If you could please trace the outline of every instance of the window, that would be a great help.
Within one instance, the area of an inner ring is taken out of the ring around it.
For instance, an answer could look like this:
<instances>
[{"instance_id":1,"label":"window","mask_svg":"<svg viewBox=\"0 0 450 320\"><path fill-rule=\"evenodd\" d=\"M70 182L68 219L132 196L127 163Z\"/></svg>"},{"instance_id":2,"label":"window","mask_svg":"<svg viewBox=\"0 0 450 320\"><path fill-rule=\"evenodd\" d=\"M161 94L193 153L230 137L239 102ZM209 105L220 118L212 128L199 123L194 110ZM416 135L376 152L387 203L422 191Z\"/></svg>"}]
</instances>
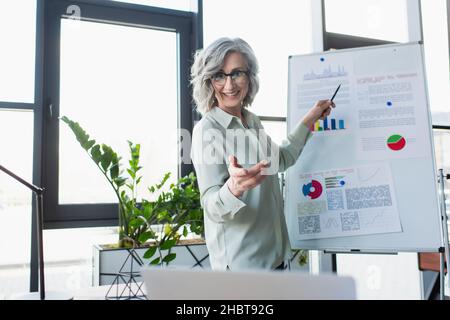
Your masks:
<instances>
[{"instance_id":1,"label":"window","mask_svg":"<svg viewBox=\"0 0 450 320\"><path fill-rule=\"evenodd\" d=\"M112 2L105 3L50 0L46 7L45 88L46 138L44 182L48 192L44 213L45 228L97 226L115 225L118 217L117 199L104 177L78 143L70 129L58 117L66 116L79 123L96 142L108 144L121 158L122 169L128 168L129 150L127 140L141 144L141 164L144 168L140 196L150 196L146 188L161 181L165 173L171 172L172 181L192 170L190 164L182 164L179 160L177 140L178 129L192 130L192 107L188 81L194 40L193 27L194 13L170 11L163 9ZM77 12L77 16L66 12Z\"/></svg>"},{"instance_id":2,"label":"window","mask_svg":"<svg viewBox=\"0 0 450 320\"><path fill-rule=\"evenodd\" d=\"M0 170L0 224L2 228L0 235L0 284L0 299L5 298L15 293L27 292L29 288L29 270L31 239L31 205L34 194L26 187ZM29 183L32 179L33 127L33 111L13 111L0 109L0 136L5 138L0 139L0 150L2 150L0 164Z\"/></svg>"},{"instance_id":3,"label":"window","mask_svg":"<svg viewBox=\"0 0 450 320\"><path fill-rule=\"evenodd\" d=\"M94 245L103 244L112 244L117 243L118 237L118 227L104 227L100 228L83 228L44 230L45 273L46 290L50 291L71 292L81 289L93 286L93 272L92 253Z\"/></svg>"},{"instance_id":4,"label":"window","mask_svg":"<svg viewBox=\"0 0 450 320\"><path fill-rule=\"evenodd\" d=\"M0 101L21 102L30 103L34 103L34 81L36 20L36 0L25 1L4 0L0 2L0 42L2 45L0 52Z\"/></svg>"},{"instance_id":5,"label":"window","mask_svg":"<svg viewBox=\"0 0 450 320\"><path fill-rule=\"evenodd\" d=\"M127 153L121 149L127 138L141 143L144 151L150 144L159 162L154 164L152 157L142 153L143 166L159 167L160 171L173 171L174 175L187 173L192 169L189 164L173 164L166 159L178 158L175 132L168 138L166 133L181 128L191 130L192 120L188 79L193 47L199 40L194 31L197 17L191 8L198 8L198 3L189 0L171 1L125 1L163 7L153 8L124 3L103 1L28 0L24 1L2 0L0 4L0 39L2 46L0 53L0 135L1 164L26 180L45 188L44 228L75 226L112 225L116 224L117 212L112 203L98 207L99 202L108 202L108 186L92 200L73 197L82 188L70 189L68 181L76 178L64 171L64 162L59 162L59 140L75 142L59 129L58 117L63 112L80 122L98 140L112 145L121 138L116 150L126 157ZM0 238L0 298L7 298L16 293L37 290L38 278L36 258L37 247L31 245L32 192L0 171L0 220L4 230ZM53 257L61 257L56 239L61 240L61 234L56 235L54 230L45 230L44 235L44 254L50 268L46 268L48 289L56 288L62 280L66 289L76 289L77 274L68 278L61 277L61 268L68 261L56 261ZM82 108L86 103L91 105L109 104L114 111L113 115L104 111L101 118L90 122L94 113ZM122 127L130 136L114 136L115 130L105 130L106 126L90 125L105 122ZM85 240L87 235L78 230L77 235L62 231L68 238L62 241L75 243L78 235ZM84 280L88 279L89 265L85 262L80 273ZM113 36L122 35L116 39L116 48L110 36L113 29L119 30ZM82 259L75 253L73 265L77 266ZM114 71L127 80L109 77ZM87 165L83 175L98 176L99 172L89 174ZM73 145L76 154L82 155L81 147ZM59 176L66 189L58 190ZM60 190L62 203L67 208L61 208L58 201ZM134 114L135 118L126 120L125 114ZM73 159L71 163L73 169L80 161ZM160 173L153 170L150 181ZM88 56L96 58L94 66ZM118 116L128 126L119 123ZM175 12L167 8L187 11ZM30 254L34 257L30 268ZM14 251L10 246L14 242Z\"/></svg>"},{"instance_id":6,"label":"window","mask_svg":"<svg viewBox=\"0 0 450 320\"><path fill-rule=\"evenodd\" d=\"M432 112L433 125L450 126L450 114L449 107L450 95L449 52L448 21L449 17L447 15L446 0L437 0L433 1L421 1L424 44L425 59L430 107Z\"/></svg>"},{"instance_id":7,"label":"window","mask_svg":"<svg viewBox=\"0 0 450 320\"><path fill-rule=\"evenodd\" d=\"M35 139L34 119L37 108L35 100L35 70L37 0L19 1L5 0L0 2L0 42L2 46L0 53L0 126L0 147L1 153L0 164L28 182L33 182L33 143ZM30 287L30 274L37 275L36 268L30 269L30 255L36 248L32 246L31 238L32 222L32 200L34 196L31 190L21 184L3 172L0 172L0 224L3 228L0 237L0 284L0 299L9 297L10 295L28 291Z\"/></svg>"},{"instance_id":8,"label":"window","mask_svg":"<svg viewBox=\"0 0 450 320\"><path fill-rule=\"evenodd\" d=\"M267 2L259 2L231 0L226 2L205 1L203 7L203 15L204 41L205 47L219 37L240 37L247 41L254 51L259 63L260 73L260 89L250 110L261 116L269 116L286 117L287 106L288 56L293 55L312 52L312 33L311 10L309 1L285 1L281 3Z\"/></svg>"},{"instance_id":9,"label":"window","mask_svg":"<svg viewBox=\"0 0 450 320\"><path fill-rule=\"evenodd\" d=\"M269 2L259 2L231 0L224 2L204 1L203 6L203 31L205 47L215 40L220 37L239 37L247 41L254 51L259 63L259 71L260 87L253 103L249 110L262 117L264 127L269 136L279 145L287 136L286 125L288 80L288 59L290 55L305 54L313 51L312 26L313 24L311 2L292 0L279 3Z\"/></svg>"},{"instance_id":10,"label":"window","mask_svg":"<svg viewBox=\"0 0 450 320\"><path fill-rule=\"evenodd\" d=\"M449 22L448 9L449 1L443 0L436 0L431 3L426 1L421 1L422 20L423 26L424 48L429 100L432 117L433 125L442 129L434 129L434 143L437 169L443 169L444 174L450 174L450 119L449 102L450 98L449 49L449 43L448 30ZM445 185L446 203L447 214L450 214L450 198L449 181L447 180Z\"/></svg>"},{"instance_id":11,"label":"window","mask_svg":"<svg viewBox=\"0 0 450 320\"><path fill-rule=\"evenodd\" d=\"M434 129L434 145L435 149L436 159L437 168L443 168L445 173L450 173L450 151L447 146L450 146L450 130L444 130Z\"/></svg>"},{"instance_id":12,"label":"window","mask_svg":"<svg viewBox=\"0 0 450 320\"><path fill-rule=\"evenodd\" d=\"M143 5L158 7L162 7L163 8L179 10L188 11L192 11L191 4L191 0L112 0L115 1L124 2L129 3Z\"/></svg>"},{"instance_id":13,"label":"window","mask_svg":"<svg viewBox=\"0 0 450 320\"><path fill-rule=\"evenodd\" d=\"M344 34L361 37L396 42L408 42L408 34L407 5L405 0L399 0L395 1L387 0L346 0L342 1L330 0L325 0L325 19L326 31L334 33Z\"/></svg>"},{"instance_id":14,"label":"window","mask_svg":"<svg viewBox=\"0 0 450 320\"><path fill-rule=\"evenodd\" d=\"M443 169L443 175L450 174L450 151L448 147L450 144L450 130L444 130L434 129L434 143L437 169ZM446 209L448 216L450 213L450 187L449 180L446 180L445 187L446 205Z\"/></svg>"},{"instance_id":15,"label":"window","mask_svg":"<svg viewBox=\"0 0 450 320\"><path fill-rule=\"evenodd\" d=\"M349 48L358 46L375 45L390 42L406 42L415 35L408 35L408 24L415 26L419 24L421 17L428 91L431 112L432 110L433 125L450 126L450 113L448 109L448 101L450 100L449 49L447 5L448 1L444 0L428 1L420 1L420 18L419 11L413 11L416 1L363 0L365 1L351 0L341 1L325 0L326 32L324 34L326 45L325 49L334 48ZM343 5L352 7L351 11L341 9Z\"/></svg>"},{"instance_id":16,"label":"window","mask_svg":"<svg viewBox=\"0 0 450 320\"><path fill-rule=\"evenodd\" d=\"M281 145L282 141L286 139L287 131L286 125L286 121L271 121L263 120L261 121L264 127L265 132L267 133L276 144Z\"/></svg>"},{"instance_id":17,"label":"window","mask_svg":"<svg viewBox=\"0 0 450 320\"><path fill-rule=\"evenodd\" d=\"M126 168L130 159L127 140L141 144L141 156L140 163L143 168L139 194L145 194L147 187L159 182L167 171L173 173L169 182L174 182L178 175L176 134L178 129L177 86L177 34L173 32L92 22L63 19L61 23L60 113L79 123L98 143L105 143L113 148L122 158L122 166ZM114 192L91 159L85 154L69 128L60 122L59 204L82 203L111 203L117 201Z\"/></svg>"}]
</instances>

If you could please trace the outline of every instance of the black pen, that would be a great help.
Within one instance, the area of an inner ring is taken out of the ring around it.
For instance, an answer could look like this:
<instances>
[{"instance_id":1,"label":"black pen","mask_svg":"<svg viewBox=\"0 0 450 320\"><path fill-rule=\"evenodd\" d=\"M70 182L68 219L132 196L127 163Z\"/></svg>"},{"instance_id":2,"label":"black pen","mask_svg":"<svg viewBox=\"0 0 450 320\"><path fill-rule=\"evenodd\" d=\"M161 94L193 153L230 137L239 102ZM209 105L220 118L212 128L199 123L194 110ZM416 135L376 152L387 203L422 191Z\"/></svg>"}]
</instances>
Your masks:
<instances>
[{"instance_id":1,"label":"black pen","mask_svg":"<svg viewBox=\"0 0 450 320\"><path fill-rule=\"evenodd\" d=\"M335 91L331 99L330 98L331 102L333 102L333 100L335 97L341 86L341 84L339 84L339 85Z\"/></svg>"}]
</instances>

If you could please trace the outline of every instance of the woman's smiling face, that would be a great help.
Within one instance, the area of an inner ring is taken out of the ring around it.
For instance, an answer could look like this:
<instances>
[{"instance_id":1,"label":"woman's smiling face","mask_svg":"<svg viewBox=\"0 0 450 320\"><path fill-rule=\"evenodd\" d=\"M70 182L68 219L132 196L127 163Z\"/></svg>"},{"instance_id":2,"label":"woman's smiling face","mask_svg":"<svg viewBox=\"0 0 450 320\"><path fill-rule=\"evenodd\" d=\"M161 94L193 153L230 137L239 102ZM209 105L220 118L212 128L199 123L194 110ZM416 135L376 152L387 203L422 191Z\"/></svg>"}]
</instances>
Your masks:
<instances>
[{"instance_id":1,"label":"woman's smiling face","mask_svg":"<svg viewBox=\"0 0 450 320\"><path fill-rule=\"evenodd\" d=\"M223 66L219 75L218 79L225 77L225 82L221 83L213 78L212 83L214 88L215 94L219 107L227 112L234 113L240 112L244 100L248 93L249 83L247 72L247 61L241 53L233 52L228 54L225 58Z\"/></svg>"}]
</instances>

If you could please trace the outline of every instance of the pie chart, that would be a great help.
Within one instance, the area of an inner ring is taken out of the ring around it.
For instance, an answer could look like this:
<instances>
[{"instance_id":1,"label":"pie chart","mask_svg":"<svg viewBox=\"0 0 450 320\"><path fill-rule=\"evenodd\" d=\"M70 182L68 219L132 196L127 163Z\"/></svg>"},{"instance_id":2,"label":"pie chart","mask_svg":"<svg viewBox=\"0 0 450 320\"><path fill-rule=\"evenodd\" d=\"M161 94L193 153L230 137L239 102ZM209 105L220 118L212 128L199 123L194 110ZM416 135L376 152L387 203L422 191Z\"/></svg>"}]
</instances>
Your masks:
<instances>
[{"instance_id":1,"label":"pie chart","mask_svg":"<svg viewBox=\"0 0 450 320\"><path fill-rule=\"evenodd\" d=\"M305 197L307 196L311 198L313 200L319 197L322 193L323 188L319 181L315 180L312 180L310 183L304 184L302 188L302 192Z\"/></svg>"},{"instance_id":2,"label":"pie chart","mask_svg":"<svg viewBox=\"0 0 450 320\"><path fill-rule=\"evenodd\" d=\"M406 145L406 141L404 137L398 134L394 134L389 137L387 141L387 145L391 150L396 151L402 150L405 146Z\"/></svg>"}]
</instances>

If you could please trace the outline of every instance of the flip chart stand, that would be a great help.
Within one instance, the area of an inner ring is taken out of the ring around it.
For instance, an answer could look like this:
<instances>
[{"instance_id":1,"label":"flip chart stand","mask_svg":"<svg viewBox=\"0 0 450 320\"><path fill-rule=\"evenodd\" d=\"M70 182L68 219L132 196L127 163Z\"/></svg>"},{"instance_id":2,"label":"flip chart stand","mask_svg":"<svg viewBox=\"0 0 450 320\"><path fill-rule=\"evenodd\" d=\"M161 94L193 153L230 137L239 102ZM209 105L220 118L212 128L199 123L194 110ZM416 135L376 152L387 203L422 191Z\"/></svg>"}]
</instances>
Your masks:
<instances>
[{"instance_id":1,"label":"flip chart stand","mask_svg":"<svg viewBox=\"0 0 450 320\"><path fill-rule=\"evenodd\" d=\"M445 184L445 180L450 178L450 174L444 175L443 169L439 169L439 173L438 178L440 195L442 231L443 232L444 250L440 250L440 299L443 300L445 299L445 259L447 262L447 264L450 263L449 239L448 232L448 217L446 211Z\"/></svg>"}]
</instances>

